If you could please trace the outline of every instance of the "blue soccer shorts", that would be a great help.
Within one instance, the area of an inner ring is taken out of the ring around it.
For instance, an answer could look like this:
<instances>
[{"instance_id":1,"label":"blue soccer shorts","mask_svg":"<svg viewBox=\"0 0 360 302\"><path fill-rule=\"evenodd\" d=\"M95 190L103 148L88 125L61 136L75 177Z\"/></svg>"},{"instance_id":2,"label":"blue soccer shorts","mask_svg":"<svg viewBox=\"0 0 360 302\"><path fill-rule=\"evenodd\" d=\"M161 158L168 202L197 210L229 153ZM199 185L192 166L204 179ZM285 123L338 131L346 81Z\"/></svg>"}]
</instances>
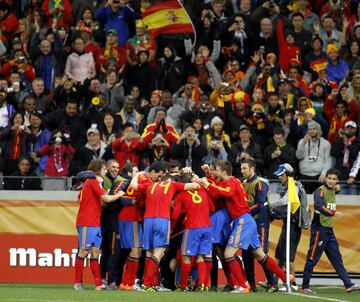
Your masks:
<instances>
[{"instance_id":1,"label":"blue soccer shorts","mask_svg":"<svg viewBox=\"0 0 360 302\"><path fill-rule=\"evenodd\" d=\"M211 216L211 225L212 244L214 244L222 246L226 246L229 237L231 232L230 224L231 222L231 218L227 210L226 209L222 209L217 211L212 215Z\"/></svg>"},{"instance_id":2,"label":"blue soccer shorts","mask_svg":"<svg viewBox=\"0 0 360 302\"><path fill-rule=\"evenodd\" d=\"M241 249L246 250L250 247L254 249L261 247L256 222L250 214L246 213L238 217L233 220L233 229L230 236L228 241L227 246Z\"/></svg>"},{"instance_id":3,"label":"blue soccer shorts","mask_svg":"<svg viewBox=\"0 0 360 302\"><path fill-rule=\"evenodd\" d=\"M129 249L134 248L142 248L143 246L143 231L142 226L139 222L135 221L129 221L119 220L118 223L120 238L120 244L121 248Z\"/></svg>"},{"instance_id":4,"label":"blue soccer shorts","mask_svg":"<svg viewBox=\"0 0 360 302\"><path fill-rule=\"evenodd\" d=\"M144 218L144 233L143 237L144 245L144 250L150 250L159 247L164 247L169 245L170 231L170 221L165 218Z\"/></svg>"},{"instance_id":5,"label":"blue soccer shorts","mask_svg":"<svg viewBox=\"0 0 360 302\"><path fill-rule=\"evenodd\" d=\"M90 250L93 246L97 248L100 248L102 240L101 228L99 227L85 226L79 226L81 227L77 227L78 235L78 243L79 249Z\"/></svg>"},{"instance_id":6,"label":"blue soccer shorts","mask_svg":"<svg viewBox=\"0 0 360 302\"><path fill-rule=\"evenodd\" d=\"M202 255L210 255L212 250L211 231L211 227L202 227L204 228L185 229L182 240L181 251L181 255L191 256Z\"/></svg>"}]
</instances>

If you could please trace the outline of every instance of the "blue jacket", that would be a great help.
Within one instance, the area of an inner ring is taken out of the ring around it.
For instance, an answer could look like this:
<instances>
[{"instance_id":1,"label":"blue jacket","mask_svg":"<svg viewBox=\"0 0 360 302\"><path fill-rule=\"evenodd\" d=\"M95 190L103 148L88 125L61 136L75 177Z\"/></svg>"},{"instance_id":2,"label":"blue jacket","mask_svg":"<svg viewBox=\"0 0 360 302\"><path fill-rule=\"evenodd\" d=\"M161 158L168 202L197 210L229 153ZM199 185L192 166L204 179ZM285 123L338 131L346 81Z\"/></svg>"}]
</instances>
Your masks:
<instances>
[{"instance_id":1,"label":"blue jacket","mask_svg":"<svg viewBox=\"0 0 360 302\"><path fill-rule=\"evenodd\" d=\"M327 65L327 69L326 70L328 78L327 76L327 78L329 81L333 81L337 83L338 84L345 78L346 74L349 70L349 67L345 61L341 59L339 59L337 65L333 65L328 59Z\"/></svg>"},{"instance_id":2,"label":"blue jacket","mask_svg":"<svg viewBox=\"0 0 360 302\"><path fill-rule=\"evenodd\" d=\"M128 23L134 18L134 12L129 6L125 6L120 8L117 12L113 12L110 7L102 7L96 11L96 19L104 24L104 29L105 35L109 29L114 29L117 31L118 37L118 44L124 47L129 37L129 28Z\"/></svg>"}]
</instances>

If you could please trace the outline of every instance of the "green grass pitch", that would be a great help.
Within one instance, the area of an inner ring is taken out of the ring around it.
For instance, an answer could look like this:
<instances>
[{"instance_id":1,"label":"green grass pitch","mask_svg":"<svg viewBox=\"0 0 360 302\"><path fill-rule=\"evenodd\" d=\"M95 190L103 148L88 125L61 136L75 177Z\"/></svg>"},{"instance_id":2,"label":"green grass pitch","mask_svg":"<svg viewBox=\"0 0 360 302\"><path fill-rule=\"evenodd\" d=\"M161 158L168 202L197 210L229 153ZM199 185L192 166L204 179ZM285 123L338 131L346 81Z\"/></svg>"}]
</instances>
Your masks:
<instances>
[{"instance_id":1,"label":"green grass pitch","mask_svg":"<svg viewBox=\"0 0 360 302\"><path fill-rule=\"evenodd\" d=\"M347 301L360 302L360 292L347 293L341 288L329 288L315 287L317 294L313 296L303 296L299 294L291 295L283 293L266 294L261 288L258 293L244 294L212 293L196 293L158 292L154 293L146 292L103 291L99 292L94 291L90 285L85 286L86 290L81 292L73 290L71 285L37 284L0 284L0 301L41 302L76 302L80 301L115 302L135 302L139 301L146 302L201 302L206 301L213 302L248 301L262 302L267 301L285 302L306 301L325 301L342 302Z\"/></svg>"}]
</instances>

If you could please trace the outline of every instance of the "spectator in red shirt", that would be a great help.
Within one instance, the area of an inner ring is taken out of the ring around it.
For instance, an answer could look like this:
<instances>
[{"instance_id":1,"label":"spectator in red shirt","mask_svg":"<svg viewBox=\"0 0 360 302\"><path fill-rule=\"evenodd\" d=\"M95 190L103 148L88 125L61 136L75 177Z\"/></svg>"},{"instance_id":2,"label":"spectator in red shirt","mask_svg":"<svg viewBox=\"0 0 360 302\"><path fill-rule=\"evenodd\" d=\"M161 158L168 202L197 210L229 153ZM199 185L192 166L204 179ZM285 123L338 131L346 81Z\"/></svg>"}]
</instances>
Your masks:
<instances>
[{"instance_id":1,"label":"spectator in red shirt","mask_svg":"<svg viewBox=\"0 0 360 302\"><path fill-rule=\"evenodd\" d=\"M143 140L139 134L134 130L134 125L130 123L126 123L124 126L124 130L121 136L115 140L112 144L113 151L115 159L118 161L121 171L125 163L130 162L134 164L139 167L140 161L141 152L146 145L143 144Z\"/></svg>"},{"instance_id":2,"label":"spectator in red shirt","mask_svg":"<svg viewBox=\"0 0 360 302\"><path fill-rule=\"evenodd\" d=\"M55 17L58 20L58 24L59 28L63 28L67 31L69 31L72 18L72 7L71 3L67 0L45 0L42 5L42 8L46 14L48 18L48 22L49 26L51 26Z\"/></svg>"},{"instance_id":3,"label":"spectator in red shirt","mask_svg":"<svg viewBox=\"0 0 360 302\"><path fill-rule=\"evenodd\" d=\"M13 34L17 31L19 26L18 21L15 15L11 13L10 8L8 4L4 2L0 2L0 29L2 33L6 38L8 42L10 42Z\"/></svg>"},{"instance_id":4,"label":"spectator in red shirt","mask_svg":"<svg viewBox=\"0 0 360 302\"><path fill-rule=\"evenodd\" d=\"M107 32L106 39L106 43L105 47L100 49L97 54L96 57L96 62L97 66L103 74L104 72L105 74L105 69L104 67L109 59L112 58L116 58L117 62L121 68L126 62L126 55L125 48L122 47L118 45L117 40L118 42L118 34L116 30L114 29L109 29Z\"/></svg>"}]
</instances>

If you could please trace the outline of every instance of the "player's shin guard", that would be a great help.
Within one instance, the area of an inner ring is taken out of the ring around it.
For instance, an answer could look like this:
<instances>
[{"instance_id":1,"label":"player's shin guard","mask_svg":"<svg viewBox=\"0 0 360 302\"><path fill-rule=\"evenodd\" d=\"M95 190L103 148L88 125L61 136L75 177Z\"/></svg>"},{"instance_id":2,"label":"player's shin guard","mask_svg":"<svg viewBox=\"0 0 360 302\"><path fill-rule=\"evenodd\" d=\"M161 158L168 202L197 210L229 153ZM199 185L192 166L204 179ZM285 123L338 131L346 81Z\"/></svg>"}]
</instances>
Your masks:
<instances>
[{"instance_id":1,"label":"player's shin guard","mask_svg":"<svg viewBox=\"0 0 360 302\"><path fill-rule=\"evenodd\" d=\"M91 258L90 261L90 267L93 275L95 286L101 286L102 284L100 273L100 268L98 260L98 258Z\"/></svg>"},{"instance_id":2,"label":"player's shin guard","mask_svg":"<svg viewBox=\"0 0 360 302\"><path fill-rule=\"evenodd\" d=\"M262 266L262 267L266 268L272 272L280 278L285 285L286 283L286 275L284 271L278 266L274 259L273 259L267 255L259 262Z\"/></svg>"},{"instance_id":3,"label":"player's shin guard","mask_svg":"<svg viewBox=\"0 0 360 302\"><path fill-rule=\"evenodd\" d=\"M205 287L209 287L210 285L210 275L212 268L213 263L212 262L212 258L205 258L206 270L205 283Z\"/></svg>"},{"instance_id":4,"label":"player's shin guard","mask_svg":"<svg viewBox=\"0 0 360 302\"><path fill-rule=\"evenodd\" d=\"M202 261L201 262L197 262L198 276L198 286L204 285L205 287L206 279L207 272L206 263Z\"/></svg>"},{"instance_id":5,"label":"player's shin guard","mask_svg":"<svg viewBox=\"0 0 360 302\"><path fill-rule=\"evenodd\" d=\"M154 286L159 286L159 263L156 257L152 256L149 263L149 269L151 272L151 285Z\"/></svg>"},{"instance_id":6,"label":"player's shin guard","mask_svg":"<svg viewBox=\"0 0 360 302\"><path fill-rule=\"evenodd\" d=\"M181 275L180 286L183 290L184 289L188 286L188 282L189 276L191 269L192 266L191 263L187 264L182 262L181 265Z\"/></svg>"},{"instance_id":7,"label":"player's shin guard","mask_svg":"<svg viewBox=\"0 0 360 302\"><path fill-rule=\"evenodd\" d=\"M75 261L75 284L82 283L82 278L84 267L84 260L86 259L79 257L77 254Z\"/></svg>"},{"instance_id":8,"label":"player's shin guard","mask_svg":"<svg viewBox=\"0 0 360 302\"><path fill-rule=\"evenodd\" d=\"M240 266L239 263L235 257L229 257L231 258L226 258L225 260L229 268L230 273L234 283L236 282L236 285L239 285L244 288L247 288L246 279L245 275L242 274L242 271Z\"/></svg>"},{"instance_id":9,"label":"player's shin guard","mask_svg":"<svg viewBox=\"0 0 360 302\"><path fill-rule=\"evenodd\" d=\"M138 266L138 258L135 258L128 256L127 259L123 276L122 283L126 285L132 286L136 277L137 270Z\"/></svg>"}]
</instances>

